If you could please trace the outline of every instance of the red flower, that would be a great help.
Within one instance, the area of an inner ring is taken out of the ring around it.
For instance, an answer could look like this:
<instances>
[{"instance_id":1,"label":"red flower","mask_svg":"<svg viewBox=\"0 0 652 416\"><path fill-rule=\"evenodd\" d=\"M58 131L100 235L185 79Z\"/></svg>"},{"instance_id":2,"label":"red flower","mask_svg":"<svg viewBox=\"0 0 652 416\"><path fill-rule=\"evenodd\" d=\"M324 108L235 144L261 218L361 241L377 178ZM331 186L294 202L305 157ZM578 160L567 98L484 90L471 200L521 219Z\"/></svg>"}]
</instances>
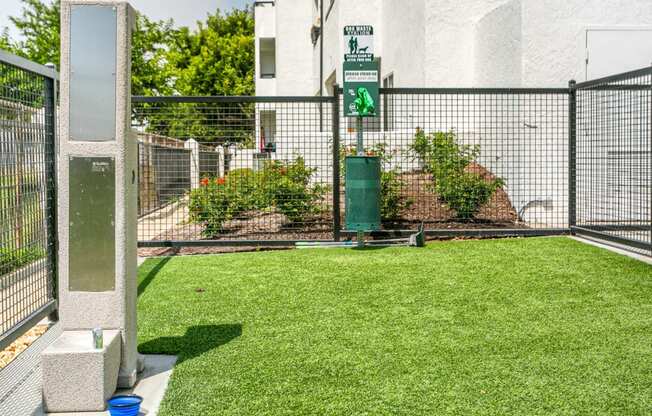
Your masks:
<instances>
[{"instance_id":1,"label":"red flower","mask_svg":"<svg viewBox=\"0 0 652 416\"><path fill-rule=\"evenodd\" d=\"M216 184L219 185L224 185L225 183L225 178L221 177L222 178L217 178L215 181Z\"/></svg>"},{"instance_id":2,"label":"red flower","mask_svg":"<svg viewBox=\"0 0 652 416\"><path fill-rule=\"evenodd\" d=\"M200 181L200 185L203 186L207 186L209 183L209 179L207 178L202 178Z\"/></svg>"},{"instance_id":3,"label":"red flower","mask_svg":"<svg viewBox=\"0 0 652 416\"><path fill-rule=\"evenodd\" d=\"M367 151L366 154L368 156L375 156L375 153L372 151Z\"/></svg>"},{"instance_id":4,"label":"red flower","mask_svg":"<svg viewBox=\"0 0 652 416\"><path fill-rule=\"evenodd\" d=\"M285 167L281 167L280 172L281 175L286 175L287 173L287 168Z\"/></svg>"}]
</instances>

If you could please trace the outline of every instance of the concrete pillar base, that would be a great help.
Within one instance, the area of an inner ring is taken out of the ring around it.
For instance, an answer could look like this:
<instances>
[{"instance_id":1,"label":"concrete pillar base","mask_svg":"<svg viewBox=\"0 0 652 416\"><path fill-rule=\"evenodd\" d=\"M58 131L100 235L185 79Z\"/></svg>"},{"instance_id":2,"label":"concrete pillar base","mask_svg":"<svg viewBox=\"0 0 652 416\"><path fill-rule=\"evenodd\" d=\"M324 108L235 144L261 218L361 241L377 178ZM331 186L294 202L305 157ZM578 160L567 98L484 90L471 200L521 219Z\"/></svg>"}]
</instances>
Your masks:
<instances>
[{"instance_id":1,"label":"concrete pillar base","mask_svg":"<svg viewBox=\"0 0 652 416\"><path fill-rule=\"evenodd\" d=\"M137 373L135 369L127 373L121 371L118 376L117 385L118 389L127 389L131 388L136 384L137 378Z\"/></svg>"},{"instance_id":2,"label":"concrete pillar base","mask_svg":"<svg viewBox=\"0 0 652 416\"><path fill-rule=\"evenodd\" d=\"M82 412L101 411L106 408L106 400L112 396L116 390L121 357L121 336L119 330L110 330L104 331L104 345L102 349L94 349L91 331L65 331L49 346L42 353L42 374L43 398L44 406L47 412Z\"/></svg>"}]
</instances>

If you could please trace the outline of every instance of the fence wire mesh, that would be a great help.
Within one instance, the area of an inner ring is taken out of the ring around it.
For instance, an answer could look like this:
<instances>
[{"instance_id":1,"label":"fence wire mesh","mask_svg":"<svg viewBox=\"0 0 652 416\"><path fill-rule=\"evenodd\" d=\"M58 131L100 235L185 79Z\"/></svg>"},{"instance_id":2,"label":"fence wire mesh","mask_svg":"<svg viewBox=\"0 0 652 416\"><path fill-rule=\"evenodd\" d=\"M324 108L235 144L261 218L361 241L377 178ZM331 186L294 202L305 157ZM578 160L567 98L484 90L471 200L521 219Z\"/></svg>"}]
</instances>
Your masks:
<instances>
[{"instance_id":1,"label":"fence wire mesh","mask_svg":"<svg viewBox=\"0 0 652 416\"><path fill-rule=\"evenodd\" d=\"M577 85L577 140L576 149L577 203L577 225L582 231L620 243L635 247L644 253L652 254L652 68L640 70Z\"/></svg>"},{"instance_id":2,"label":"fence wire mesh","mask_svg":"<svg viewBox=\"0 0 652 416\"><path fill-rule=\"evenodd\" d=\"M379 155L383 161L381 183L381 211L384 229L414 229L422 221L429 231L455 232L472 229L515 230L520 233L536 230L559 230L567 227L568 191L568 90L559 89L381 89L381 117L364 133L365 153ZM356 132L351 118L342 121L341 143L343 155L355 153Z\"/></svg>"},{"instance_id":3,"label":"fence wire mesh","mask_svg":"<svg viewBox=\"0 0 652 416\"><path fill-rule=\"evenodd\" d=\"M282 99L269 97L173 97L139 98L134 101L134 126L140 133L141 218L139 224L139 241L144 242L227 240L307 240L336 238L345 223L345 184L344 157L355 152L356 125L342 115L340 95L336 103L335 98L295 97ZM558 232L568 229L568 89L416 89L390 89L382 91L380 118L363 124L365 153L382 157L381 210L384 230L410 230L425 222L428 231L493 230L523 234L545 231ZM151 154L164 151L185 162L162 159L157 163Z\"/></svg>"},{"instance_id":4,"label":"fence wire mesh","mask_svg":"<svg viewBox=\"0 0 652 416\"><path fill-rule=\"evenodd\" d=\"M54 125L55 115L54 80L44 76L5 62L0 58L0 291L0 350L21 334L20 330L28 322L52 310L55 296L55 228L54 205L55 173Z\"/></svg>"},{"instance_id":5,"label":"fence wire mesh","mask_svg":"<svg viewBox=\"0 0 652 416\"><path fill-rule=\"evenodd\" d=\"M135 100L133 106L133 127L139 132L140 150L140 196L139 241L144 242L168 241L263 240L308 240L333 238L332 197L332 108L327 99L297 97L290 100L268 98L234 97L181 98L161 97L156 99Z\"/></svg>"}]
</instances>

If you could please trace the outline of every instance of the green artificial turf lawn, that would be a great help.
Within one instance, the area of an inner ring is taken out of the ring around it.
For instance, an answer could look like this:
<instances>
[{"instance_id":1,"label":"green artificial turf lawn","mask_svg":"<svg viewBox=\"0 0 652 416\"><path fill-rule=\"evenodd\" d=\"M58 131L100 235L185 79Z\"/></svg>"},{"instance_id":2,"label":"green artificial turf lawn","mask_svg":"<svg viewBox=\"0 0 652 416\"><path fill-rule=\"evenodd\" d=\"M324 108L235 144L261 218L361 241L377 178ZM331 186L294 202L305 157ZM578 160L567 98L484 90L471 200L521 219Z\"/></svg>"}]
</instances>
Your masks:
<instances>
[{"instance_id":1,"label":"green artificial turf lawn","mask_svg":"<svg viewBox=\"0 0 652 416\"><path fill-rule=\"evenodd\" d=\"M161 410L161 415L386 415L447 415L650 414L652 410L652 266L562 237L544 238L435 242L424 248L367 249L316 249L151 259L142 264L139 274L139 351L179 355Z\"/></svg>"}]
</instances>

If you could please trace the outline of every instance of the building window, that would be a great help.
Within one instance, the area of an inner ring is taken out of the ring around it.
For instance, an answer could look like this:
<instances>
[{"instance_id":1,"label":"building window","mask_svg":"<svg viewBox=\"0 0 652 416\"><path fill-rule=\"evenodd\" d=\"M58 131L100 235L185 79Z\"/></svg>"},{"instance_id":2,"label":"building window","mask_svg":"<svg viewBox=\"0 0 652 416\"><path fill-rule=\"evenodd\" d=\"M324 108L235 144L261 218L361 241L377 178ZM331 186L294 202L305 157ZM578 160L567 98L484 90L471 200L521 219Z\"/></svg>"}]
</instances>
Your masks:
<instances>
[{"instance_id":1,"label":"building window","mask_svg":"<svg viewBox=\"0 0 652 416\"><path fill-rule=\"evenodd\" d=\"M260 111L260 152L274 152L276 149L275 135L276 137L276 111L271 110Z\"/></svg>"},{"instance_id":2,"label":"building window","mask_svg":"<svg viewBox=\"0 0 652 416\"><path fill-rule=\"evenodd\" d=\"M395 129L395 117L394 98L392 94L383 94L383 109L384 131L389 131ZM394 75L395 74L391 73L383 79L383 88L394 88Z\"/></svg>"},{"instance_id":3,"label":"building window","mask_svg":"<svg viewBox=\"0 0 652 416\"><path fill-rule=\"evenodd\" d=\"M260 78L275 78L275 38L261 38L259 42L259 46L260 74Z\"/></svg>"}]
</instances>

